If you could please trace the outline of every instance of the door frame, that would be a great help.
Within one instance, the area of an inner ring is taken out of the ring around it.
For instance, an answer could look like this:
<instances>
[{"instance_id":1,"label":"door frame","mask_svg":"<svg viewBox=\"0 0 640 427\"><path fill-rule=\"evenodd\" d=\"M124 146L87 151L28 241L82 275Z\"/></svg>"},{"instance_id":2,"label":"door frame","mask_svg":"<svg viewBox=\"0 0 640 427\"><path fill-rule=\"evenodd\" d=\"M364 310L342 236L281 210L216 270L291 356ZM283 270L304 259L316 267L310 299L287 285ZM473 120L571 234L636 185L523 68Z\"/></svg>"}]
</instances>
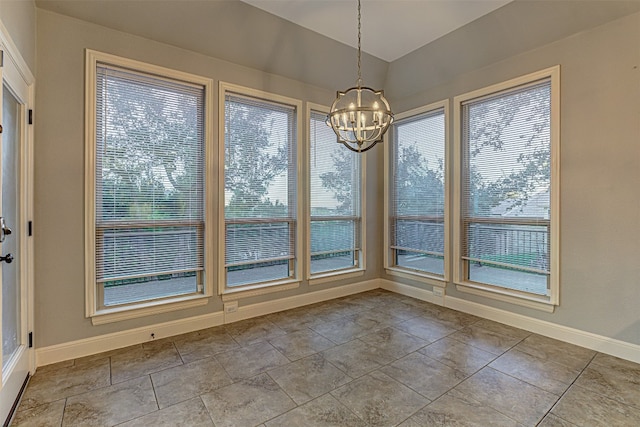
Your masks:
<instances>
[{"instance_id":1,"label":"door frame","mask_svg":"<svg viewBox=\"0 0 640 427\"><path fill-rule=\"evenodd\" d=\"M20 234L22 239L20 243L19 252L17 261L20 262L21 302L22 323L27 329L22 334L22 339L26 340L24 349L27 362L27 369L30 375L34 374L36 368L35 345L29 346L28 334L34 330L34 267L33 257L34 253L33 237L28 234L29 224L33 219L33 154L34 126L27 123L28 117L24 117L21 121L21 135L25 135L19 148L19 170L20 212L19 224L15 224L16 232L16 238ZM6 81L27 86L27 93L24 99L18 99L25 104L24 114L28 115L29 111L33 111L35 102L35 78L24 60L6 28L0 19L0 49L3 53L3 66L0 72L0 81ZM14 401L0 403L0 422L4 422L5 418L12 416ZM4 375L0 363L0 391L4 386ZM16 366L9 366L10 371ZM21 384L25 379L19 378ZM10 381L18 381L14 378Z\"/></svg>"}]
</instances>

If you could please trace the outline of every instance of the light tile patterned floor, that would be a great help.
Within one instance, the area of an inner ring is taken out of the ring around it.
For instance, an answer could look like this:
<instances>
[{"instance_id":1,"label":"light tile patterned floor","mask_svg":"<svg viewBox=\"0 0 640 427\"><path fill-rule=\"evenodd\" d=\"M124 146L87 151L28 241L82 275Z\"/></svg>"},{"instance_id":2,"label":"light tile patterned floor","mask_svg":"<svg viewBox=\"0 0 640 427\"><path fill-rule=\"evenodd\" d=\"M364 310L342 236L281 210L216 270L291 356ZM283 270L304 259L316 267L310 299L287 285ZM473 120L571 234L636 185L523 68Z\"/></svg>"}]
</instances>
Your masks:
<instances>
[{"instance_id":1,"label":"light tile patterned floor","mask_svg":"<svg viewBox=\"0 0 640 427\"><path fill-rule=\"evenodd\" d=\"M288 426L398 426L407 427L430 426L640 426L640 365L380 289L339 299L40 368L30 382L14 420L14 426Z\"/></svg>"}]
</instances>

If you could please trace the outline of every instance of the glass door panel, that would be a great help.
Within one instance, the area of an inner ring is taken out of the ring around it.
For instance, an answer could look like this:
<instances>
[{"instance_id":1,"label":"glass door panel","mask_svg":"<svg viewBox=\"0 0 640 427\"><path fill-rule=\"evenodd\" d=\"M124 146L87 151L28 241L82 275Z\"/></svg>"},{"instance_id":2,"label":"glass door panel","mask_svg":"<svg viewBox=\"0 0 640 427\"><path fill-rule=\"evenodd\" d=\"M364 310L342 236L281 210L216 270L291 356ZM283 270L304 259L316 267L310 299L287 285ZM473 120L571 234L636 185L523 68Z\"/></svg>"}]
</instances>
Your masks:
<instances>
[{"instance_id":1,"label":"glass door panel","mask_svg":"<svg viewBox=\"0 0 640 427\"><path fill-rule=\"evenodd\" d=\"M19 204L18 185L20 134L19 136L21 110L22 106L7 87L3 83L2 112L2 123L3 127L2 140L2 204L2 213L7 228L16 230L19 223ZM3 370L16 352L21 344L22 333L21 328L21 293L19 277L19 270L20 262L4 262L2 267L2 356ZM2 255L16 257L20 252L18 247L19 241L17 234L7 234L2 243Z\"/></svg>"}]
</instances>

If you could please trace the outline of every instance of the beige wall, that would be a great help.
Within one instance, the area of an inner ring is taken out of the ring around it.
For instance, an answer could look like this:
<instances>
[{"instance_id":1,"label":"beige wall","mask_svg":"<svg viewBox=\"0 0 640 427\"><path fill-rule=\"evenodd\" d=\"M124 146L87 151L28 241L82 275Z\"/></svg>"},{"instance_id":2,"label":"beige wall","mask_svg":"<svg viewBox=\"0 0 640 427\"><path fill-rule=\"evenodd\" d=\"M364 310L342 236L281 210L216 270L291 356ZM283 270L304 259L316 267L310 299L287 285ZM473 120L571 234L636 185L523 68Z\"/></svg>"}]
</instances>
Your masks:
<instances>
[{"instance_id":1,"label":"beige wall","mask_svg":"<svg viewBox=\"0 0 640 427\"><path fill-rule=\"evenodd\" d=\"M640 345L640 264L635 260L640 248L640 205L636 183L640 180L640 14L635 14L523 53L517 49L507 50L508 56L479 56L441 65L457 51L452 38L439 41L437 62L422 49L391 64L385 88L396 113L558 64L562 66L561 247L561 305L553 315L458 293L449 285L447 294ZM42 347L221 310L221 302L215 297L208 306L94 327L84 316L84 267L83 202L84 156L83 116L84 48L90 48L230 82L323 104L332 101L335 87L329 77L336 75L335 63L316 63L311 84L296 70L297 80L242 66L39 9L37 15L38 89L35 152L36 345ZM357 281L384 276L382 265L383 183L381 150L373 149L368 156L367 203L367 274ZM241 305L298 294L341 284L321 285L312 289L304 282L300 289L242 301ZM353 72L347 63L344 74Z\"/></svg>"},{"instance_id":2,"label":"beige wall","mask_svg":"<svg viewBox=\"0 0 640 427\"><path fill-rule=\"evenodd\" d=\"M558 64L561 68L561 212L560 305L552 315L458 292L450 283L446 294L636 344L640 344L640 252L640 194L638 188L640 181L640 12L631 15L530 51L487 65L481 62L473 71L473 64L465 64L463 74L450 70L447 78L429 89L420 72L393 74L398 64L391 64L389 86L398 90L387 90L397 111L403 111L480 88ZM434 64L422 54L404 60L413 70L430 69ZM412 96L396 96L417 89ZM454 52L455 45L440 47Z\"/></svg>"},{"instance_id":3,"label":"beige wall","mask_svg":"<svg viewBox=\"0 0 640 427\"><path fill-rule=\"evenodd\" d=\"M215 82L224 81L326 105L333 101L336 92L234 64L39 9L38 14L38 58L40 71L38 85L35 155L35 257L36 343L38 348L118 331L219 311L223 308L220 299L214 296L207 306L99 326L95 326L84 316L85 296L84 271L84 63L85 47L212 78ZM380 236L377 230L381 228L376 213L376 184L375 167L369 167L372 172L368 178L366 199L373 216L367 221L368 249L366 255L368 264L374 266L361 277L347 281L309 286L306 282L295 290L242 300L241 305L324 289L346 283L378 277ZM215 142L217 145L217 101L214 107ZM371 166L377 164L376 153L368 156ZM214 95L217 100L217 85Z\"/></svg>"},{"instance_id":4,"label":"beige wall","mask_svg":"<svg viewBox=\"0 0 640 427\"><path fill-rule=\"evenodd\" d=\"M10 35L30 70L35 75L36 73L36 9L34 0L0 0L0 19Z\"/></svg>"}]
</instances>

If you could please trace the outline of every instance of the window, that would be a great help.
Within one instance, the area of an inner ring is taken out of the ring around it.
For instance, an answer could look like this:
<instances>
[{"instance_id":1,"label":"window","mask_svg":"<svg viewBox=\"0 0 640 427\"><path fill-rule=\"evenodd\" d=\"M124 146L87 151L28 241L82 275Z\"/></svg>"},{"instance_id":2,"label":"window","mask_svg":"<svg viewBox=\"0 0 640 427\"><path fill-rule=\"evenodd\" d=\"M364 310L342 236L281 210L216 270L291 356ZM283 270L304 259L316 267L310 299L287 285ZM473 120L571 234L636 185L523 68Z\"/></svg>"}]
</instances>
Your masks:
<instances>
[{"instance_id":1,"label":"window","mask_svg":"<svg viewBox=\"0 0 640 427\"><path fill-rule=\"evenodd\" d=\"M328 113L320 111L320 106L309 111L309 132L309 162L310 242L310 258L309 277L330 276L363 268L361 258L362 254L361 233L362 228L361 207L361 161L363 154L354 153L338 143L335 133L325 122Z\"/></svg>"},{"instance_id":2,"label":"window","mask_svg":"<svg viewBox=\"0 0 640 427\"><path fill-rule=\"evenodd\" d=\"M460 173L457 242L460 247L457 255L458 275L456 282L471 288L550 303L557 302L557 200L558 104L557 87L559 68L554 68L456 98L460 137L458 157L461 167Z\"/></svg>"},{"instance_id":3,"label":"window","mask_svg":"<svg viewBox=\"0 0 640 427\"><path fill-rule=\"evenodd\" d=\"M388 196L388 257L386 266L389 273L402 272L442 281L446 280L447 271L448 235L448 219L446 178L447 174L447 116L448 102L445 101L399 115L392 126L388 151L389 182L387 186Z\"/></svg>"},{"instance_id":4,"label":"window","mask_svg":"<svg viewBox=\"0 0 640 427\"><path fill-rule=\"evenodd\" d=\"M300 105L299 101L221 83L221 93L224 99L223 112L224 134L224 222L224 276L222 282L226 284L221 293L227 293L252 287L282 284L295 281L298 276L298 251L297 140Z\"/></svg>"},{"instance_id":5,"label":"window","mask_svg":"<svg viewBox=\"0 0 640 427\"><path fill-rule=\"evenodd\" d=\"M88 262L90 293L89 315L127 307L138 307L139 303L153 301L168 302L179 296L201 296L205 294L205 173L206 105L210 87L209 80L95 52L88 51L88 136L88 213L88 244L91 258Z\"/></svg>"}]
</instances>

